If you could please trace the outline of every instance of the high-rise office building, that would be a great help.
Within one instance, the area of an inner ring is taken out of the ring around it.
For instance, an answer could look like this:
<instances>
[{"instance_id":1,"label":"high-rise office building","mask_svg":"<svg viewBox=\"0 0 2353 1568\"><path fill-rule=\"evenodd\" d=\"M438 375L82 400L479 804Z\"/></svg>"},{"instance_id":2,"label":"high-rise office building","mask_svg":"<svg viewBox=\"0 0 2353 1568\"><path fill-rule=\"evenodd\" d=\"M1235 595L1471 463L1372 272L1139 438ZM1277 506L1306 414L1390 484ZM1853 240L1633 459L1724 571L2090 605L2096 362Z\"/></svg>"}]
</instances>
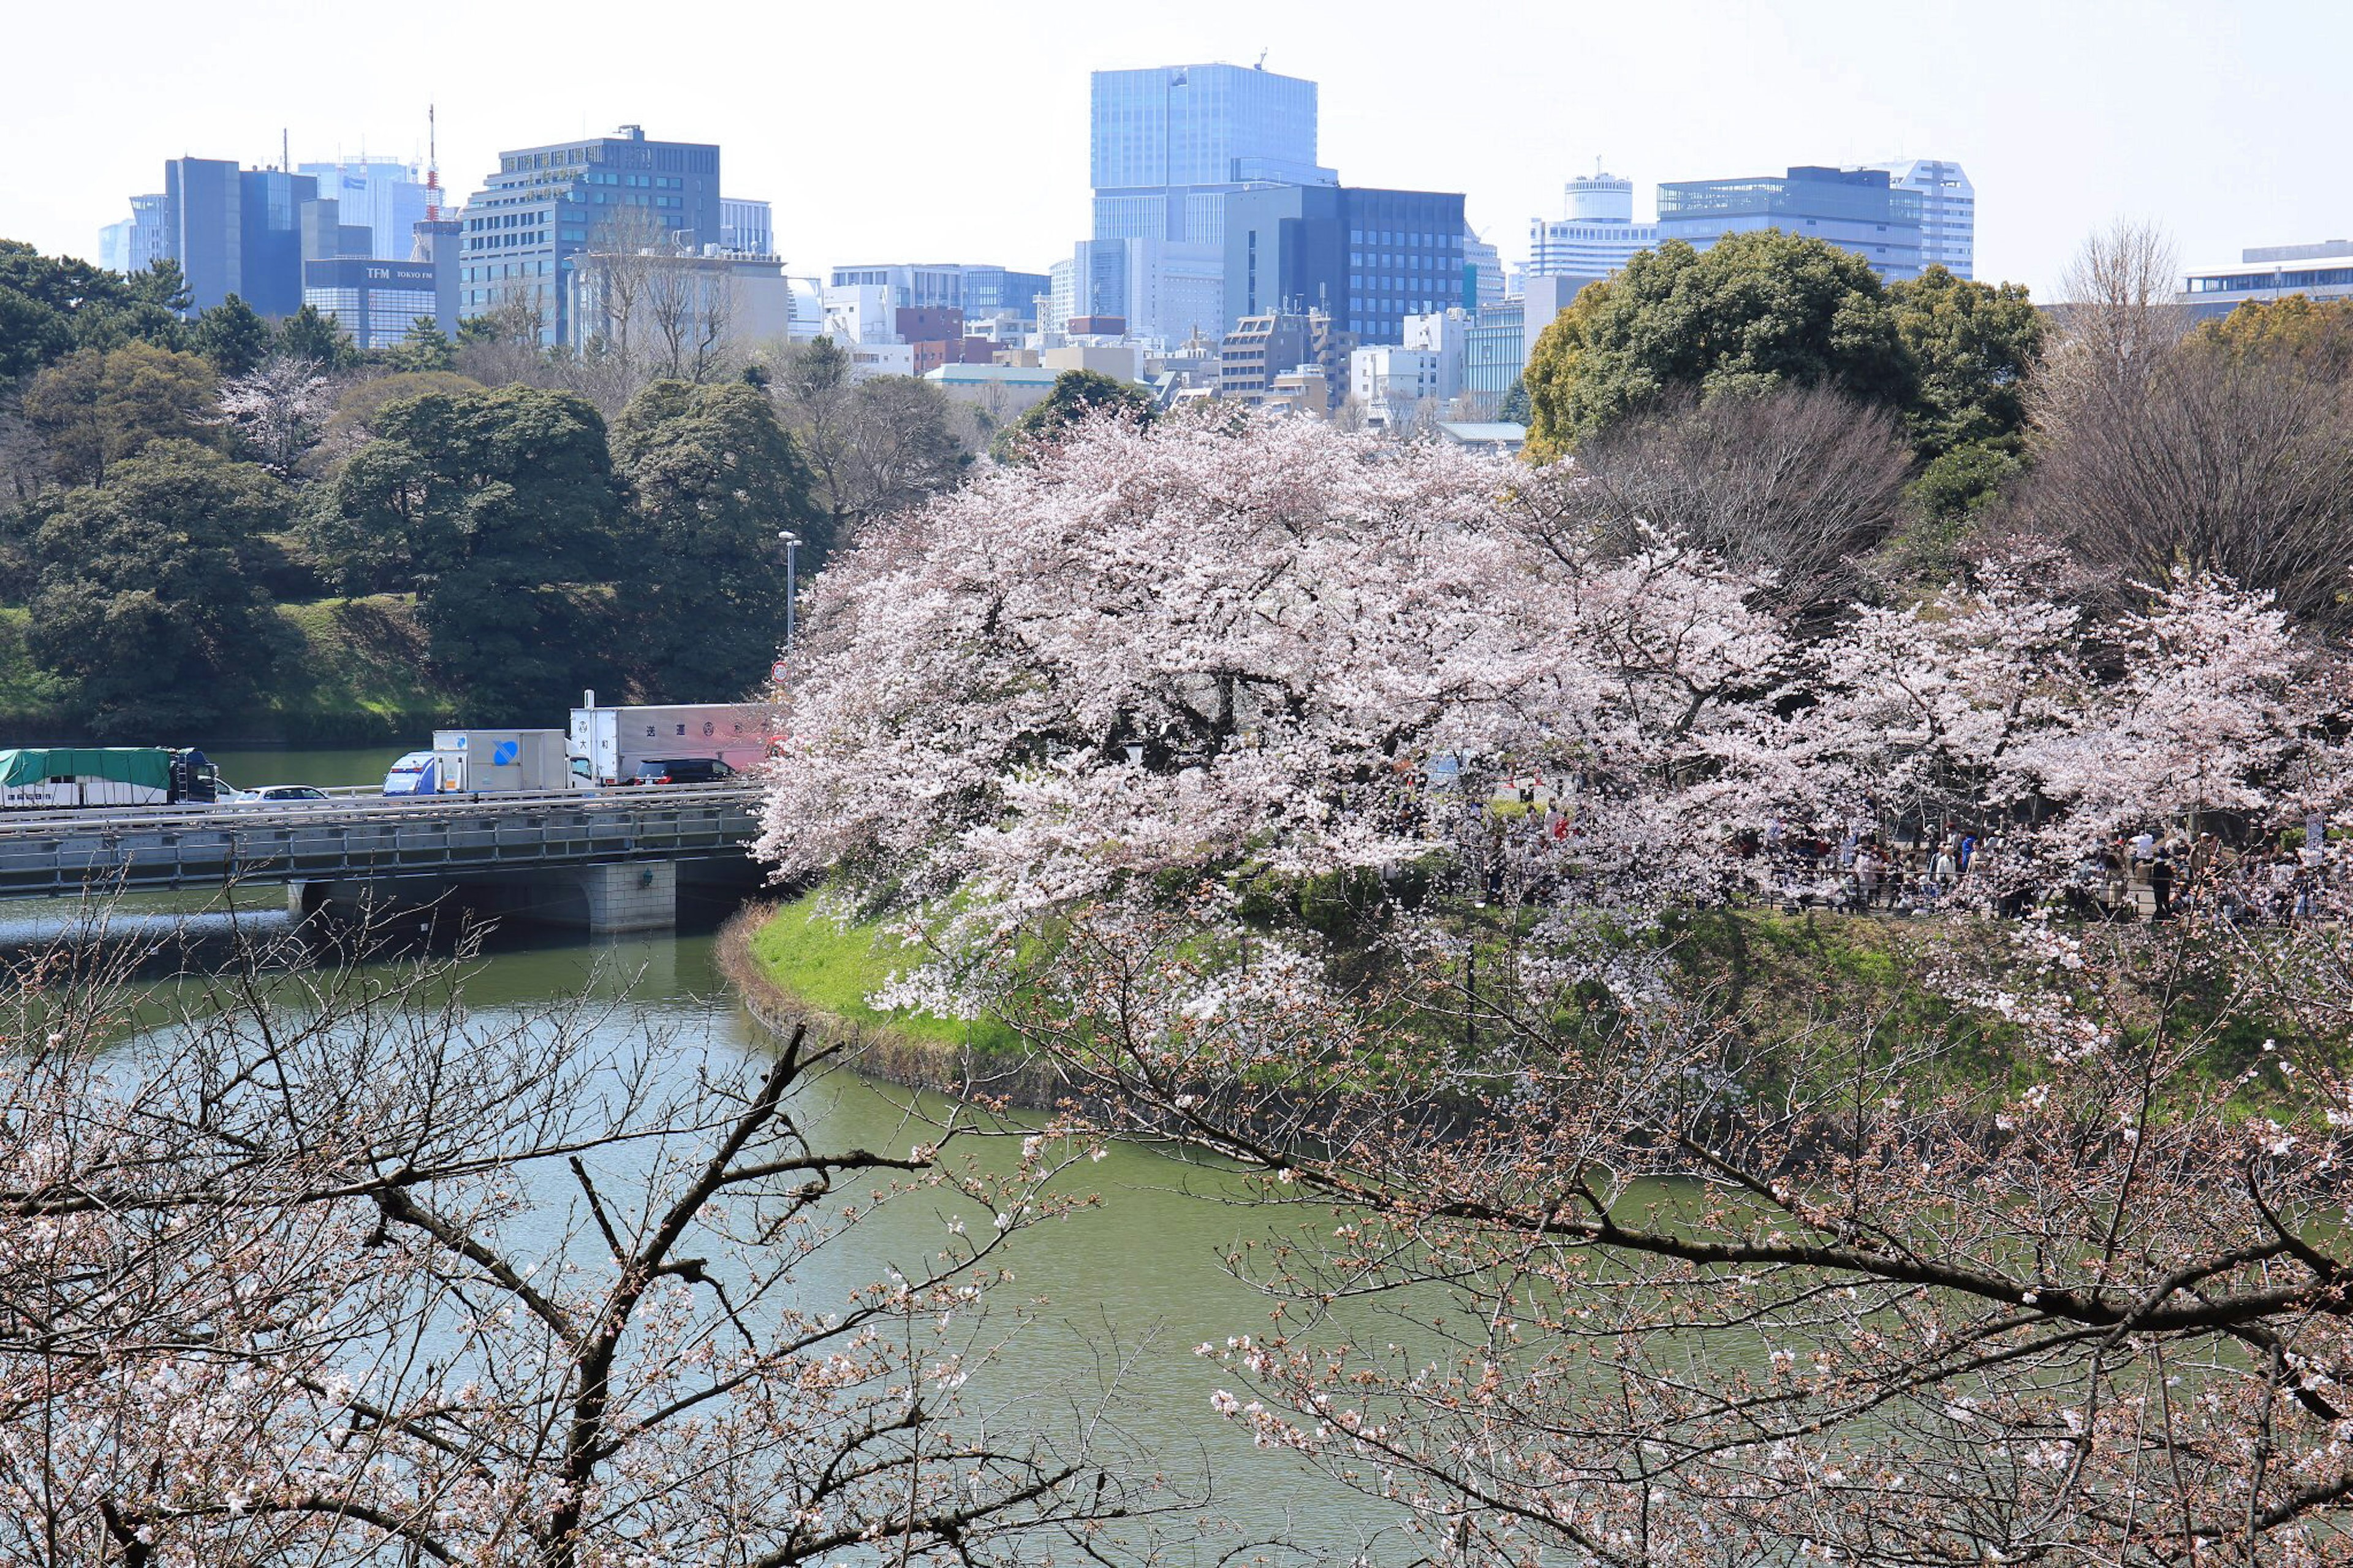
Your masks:
<instances>
[{"instance_id":1,"label":"high-rise office building","mask_svg":"<svg viewBox=\"0 0 2353 1568\"><path fill-rule=\"evenodd\" d=\"M1658 193L1660 240L1682 239L1704 250L1727 234L1773 228L1821 240L1860 255L1887 281L1917 278L1923 268L1923 198L1919 192L1896 186L1886 170L1792 166L1782 175L1662 184Z\"/></svg>"},{"instance_id":2,"label":"high-rise office building","mask_svg":"<svg viewBox=\"0 0 2353 1568\"><path fill-rule=\"evenodd\" d=\"M874 286L886 289L888 304L900 309L955 309L972 322L1008 312L1023 320L1035 319L1037 297L1051 290L1048 274L1020 272L992 264L866 264L839 266L830 272L830 287L842 288Z\"/></svg>"},{"instance_id":3,"label":"high-rise office building","mask_svg":"<svg viewBox=\"0 0 2353 1568\"><path fill-rule=\"evenodd\" d=\"M100 232L100 263L109 270L126 275L147 269L155 261L172 256L167 231L167 198L163 193L131 196L131 218L103 227Z\"/></svg>"},{"instance_id":4,"label":"high-rise office building","mask_svg":"<svg viewBox=\"0 0 2353 1568\"><path fill-rule=\"evenodd\" d=\"M304 163L297 165L297 173L315 178L320 199L336 202L340 225L367 231L364 247L345 253L381 258L406 258L411 255L415 225L424 220L434 198L415 165L393 160L360 158L331 163Z\"/></svg>"},{"instance_id":5,"label":"high-rise office building","mask_svg":"<svg viewBox=\"0 0 2353 1568\"><path fill-rule=\"evenodd\" d=\"M720 248L733 256L766 257L776 255L771 206L767 201L722 197Z\"/></svg>"},{"instance_id":6,"label":"high-rise office building","mask_svg":"<svg viewBox=\"0 0 2353 1568\"><path fill-rule=\"evenodd\" d=\"M968 323L1008 313L1025 321L1035 320L1038 298L1050 291L1050 282L1047 274L1014 270L991 264L974 264L962 267L962 307Z\"/></svg>"},{"instance_id":7,"label":"high-rise office building","mask_svg":"<svg viewBox=\"0 0 2353 1568\"><path fill-rule=\"evenodd\" d=\"M1463 392L1475 401L1480 417L1493 418L1514 385L1520 381L1525 363L1525 325L1526 304L1525 298L1514 298L1480 307L1465 337Z\"/></svg>"},{"instance_id":8,"label":"high-rise office building","mask_svg":"<svg viewBox=\"0 0 2353 1568\"><path fill-rule=\"evenodd\" d=\"M1466 227L1462 243L1466 279L1462 305L1468 310L1501 301L1507 292L1506 279L1499 248L1479 237L1475 231Z\"/></svg>"},{"instance_id":9,"label":"high-rise office building","mask_svg":"<svg viewBox=\"0 0 2353 1568\"><path fill-rule=\"evenodd\" d=\"M1196 319L1197 310L1224 291L1226 195L1256 184L1334 185L1337 175L1316 163L1317 84L1254 68L1209 64L1094 72L1091 79L1090 165L1094 195L1092 241L1100 248L1128 240L1149 243L1124 255L1116 285L1104 253L1081 264L1079 271L1095 268L1121 297L1099 300L1085 312L1124 315L1138 336L1174 342L1202 325L1217 335L1226 323ZM1129 276L1127 263L1144 268L1143 276Z\"/></svg>"},{"instance_id":10,"label":"high-rise office building","mask_svg":"<svg viewBox=\"0 0 2353 1568\"><path fill-rule=\"evenodd\" d=\"M183 158L166 163L164 221L169 253L182 267L195 310L219 305L233 292L262 316L291 315L302 303L306 206L315 239L319 219L317 179L274 169L240 169L234 161Z\"/></svg>"},{"instance_id":11,"label":"high-rise office building","mask_svg":"<svg viewBox=\"0 0 2353 1568\"><path fill-rule=\"evenodd\" d=\"M1656 244L1660 235L1656 225L1632 221L1632 182L1620 176L1599 173L1569 180L1565 187L1566 216L1560 221L1531 220L1528 276L1604 279L1623 268L1633 255Z\"/></svg>"},{"instance_id":12,"label":"high-rise office building","mask_svg":"<svg viewBox=\"0 0 2353 1568\"><path fill-rule=\"evenodd\" d=\"M428 193L407 165L382 161L305 165L303 172L239 167L234 161L183 157L166 162L163 194L132 198L133 219L103 232L107 265L133 271L164 258L179 263L195 311L214 308L234 294L264 317L283 318L307 303L356 313L346 323L364 346L383 341L378 317L397 307L404 333L417 314L432 314L447 331L457 330L454 221L427 222ZM346 261L373 263L375 270L356 272L332 265Z\"/></svg>"},{"instance_id":13,"label":"high-rise office building","mask_svg":"<svg viewBox=\"0 0 2353 1568\"><path fill-rule=\"evenodd\" d=\"M362 351L387 347L406 340L420 318L438 318L438 270L429 260L406 261L364 258L334 258L305 262L303 301L333 319Z\"/></svg>"},{"instance_id":14,"label":"high-rise office building","mask_svg":"<svg viewBox=\"0 0 2353 1568\"><path fill-rule=\"evenodd\" d=\"M1328 312L1334 329L1366 345L1398 342L1405 317L1463 305L1466 282L1462 195L1324 185L1273 185L1239 191L1226 195L1225 316L1229 321L1274 310Z\"/></svg>"},{"instance_id":15,"label":"high-rise office building","mask_svg":"<svg viewBox=\"0 0 2353 1568\"><path fill-rule=\"evenodd\" d=\"M1888 172L1894 187L1916 193L1921 196L1922 266L1943 265L1957 278L1973 279L1975 205L1973 185L1957 162L1914 158L1865 164L1860 168Z\"/></svg>"},{"instance_id":16,"label":"high-rise office building","mask_svg":"<svg viewBox=\"0 0 2353 1568\"><path fill-rule=\"evenodd\" d=\"M576 258L593 249L634 252L655 247L692 253L722 244L721 153L717 145L651 141L638 125L624 125L611 136L570 141L501 153L499 168L464 205L459 282L460 310L470 317L515 304L534 316L543 342L574 342L570 301L577 295L568 276Z\"/></svg>"},{"instance_id":17,"label":"high-rise office building","mask_svg":"<svg viewBox=\"0 0 2353 1568\"><path fill-rule=\"evenodd\" d=\"M1059 259L1050 264L1044 313L1038 322L1042 336L1050 338L1060 335L1069 318L1078 313L1078 256ZM1082 247L1089 242L1080 242Z\"/></svg>"}]
</instances>

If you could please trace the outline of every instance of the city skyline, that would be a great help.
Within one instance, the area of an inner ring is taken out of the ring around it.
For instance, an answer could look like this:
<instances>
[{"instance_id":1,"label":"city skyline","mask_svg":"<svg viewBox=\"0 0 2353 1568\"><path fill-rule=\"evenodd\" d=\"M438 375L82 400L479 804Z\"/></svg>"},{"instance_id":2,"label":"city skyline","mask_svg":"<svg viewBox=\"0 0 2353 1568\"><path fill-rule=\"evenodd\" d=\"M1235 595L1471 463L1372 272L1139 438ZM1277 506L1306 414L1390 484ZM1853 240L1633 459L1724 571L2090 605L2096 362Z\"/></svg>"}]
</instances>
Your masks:
<instances>
[{"instance_id":1,"label":"city skyline","mask_svg":"<svg viewBox=\"0 0 2353 1568\"><path fill-rule=\"evenodd\" d=\"M733 42L717 54L683 45L672 69L617 71L607 26L535 35L535 86L518 91L511 67L523 25L425 0L396 36L285 4L248 5L193 33L172 58L110 60L100 118L97 60L47 15L16 24L28 57L82 62L20 84L0 115L21 145L53 144L57 124L75 126L76 159L21 171L0 208L0 233L96 260L97 235L179 154L276 163L283 133L299 165L365 148L375 158L422 155L426 103L440 106L442 184L457 195L478 187L501 150L642 123L653 136L725 146L731 193L775 203L776 247L803 273L871 255L985 255L1040 270L1088 229L1087 93L1092 69L1257 59L1322 86L1322 161L1350 180L1467 194L1472 226L1521 260L1530 218L1558 216L1562 184L1601 161L1634 182L1639 214L1662 183L1926 156L1962 163L1986 203L1978 239L1979 278L2026 281L2045 298L2084 236L2118 217L2157 219L2174 234L2186 265L2231 259L2244 247L2313 242L2353 230L2353 174L2277 150L2318 144L2332 97L2322 61L2353 36L2353 17L2301 6L2295 50L2185 5L1980 6L1964 26L1847 4L1736 7L1689 1L1566 20L1533 5L1501 5L1416 48L1377 5L1362 28L1331 28L1310 16L1213 3L1146 24L1060 3L1008 7L1002 26L1023 41L984 82L969 71L969 28L926 28L922 5L892 35L889 80L828 69L807 36L748 8L716 19ZM372 65L359 76L293 68L346 37ZM168 15L151 0L129 0L120 19L132 32Z\"/></svg>"}]
</instances>

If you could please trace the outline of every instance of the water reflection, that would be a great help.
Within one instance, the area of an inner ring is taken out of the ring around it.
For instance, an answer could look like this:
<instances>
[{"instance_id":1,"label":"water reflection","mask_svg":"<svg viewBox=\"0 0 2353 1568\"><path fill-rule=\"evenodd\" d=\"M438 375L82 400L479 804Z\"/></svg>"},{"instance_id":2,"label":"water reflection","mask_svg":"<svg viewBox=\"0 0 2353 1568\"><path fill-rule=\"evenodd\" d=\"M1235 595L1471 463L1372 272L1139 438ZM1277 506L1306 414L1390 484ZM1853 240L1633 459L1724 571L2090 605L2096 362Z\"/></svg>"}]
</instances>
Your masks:
<instances>
[{"instance_id":1,"label":"water reflection","mask_svg":"<svg viewBox=\"0 0 2353 1568\"><path fill-rule=\"evenodd\" d=\"M1215 1489L1211 1515L1178 1562L1219 1563L1242 1540L1290 1535L1308 1560L1347 1563L1390 1514L1279 1450L1256 1450L1243 1431L1214 1415L1209 1396L1228 1377L1192 1352L1197 1343L1268 1329L1271 1301L1229 1275L1223 1259L1263 1249L1285 1226L1332 1222L1304 1210L1252 1207L1234 1175L1147 1150L1118 1145L1072 1172L1073 1190L1100 1195L1100 1205L1014 1237L1008 1258L1017 1279L968 1331L976 1344L993 1342L1024 1315L1029 1320L965 1391L976 1410L1007 1412L1016 1403L1069 1413L1114 1377L1124 1392L1114 1420L1136 1449L1178 1476L1206 1477ZM691 1088L700 1067L765 1058L775 1044L733 998L715 963L716 921L709 916L680 933L600 938L518 923L479 928L459 919L396 922L379 934L411 952L465 955L458 974L470 1017L488 1029L512 1026L574 999L590 1002L598 1042L670 1088ZM0 903L0 946L24 951L57 941L108 939L154 947L158 999L202 1008L200 970L247 942L290 955L320 942L289 920L278 889L248 888L226 900L189 894L128 897L111 904ZM948 1240L950 1223L988 1224L949 1194L928 1191L892 1200L861 1220L840 1243L818 1249L796 1276L792 1296L807 1306L831 1305L894 1267L912 1276ZM798 1091L789 1109L817 1147L903 1151L956 1111L953 1103L838 1071ZM985 1166L1009 1167L1035 1119L1018 1119L975 1147ZM547 1173L548 1224L530 1243L554 1248L572 1204L567 1176ZM620 1163L596 1174L628 1188L632 1173ZM169 1028L159 1011L146 1012L145 1027Z\"/></svg>"}]
</instances>

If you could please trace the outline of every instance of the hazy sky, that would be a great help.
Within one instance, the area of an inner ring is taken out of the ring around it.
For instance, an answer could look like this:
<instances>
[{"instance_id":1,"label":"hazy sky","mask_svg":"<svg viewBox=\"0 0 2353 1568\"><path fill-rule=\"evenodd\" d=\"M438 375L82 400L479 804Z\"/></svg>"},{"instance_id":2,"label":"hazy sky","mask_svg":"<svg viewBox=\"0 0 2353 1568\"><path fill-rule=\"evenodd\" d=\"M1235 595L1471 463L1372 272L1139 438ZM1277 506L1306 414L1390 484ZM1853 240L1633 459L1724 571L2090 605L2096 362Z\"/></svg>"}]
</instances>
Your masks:
<instances>
[{"instance_id":1,"label":"hazy sky","mask_svg":"<svg viewBox=\"0 0 2353 1568\"><path fill-rule=\"evenodd\" d=\"M2353 163L2341 153L2353 5L2292 0L2241 8L2223 0L1992 0L1969 5L1680 0L1317 4L1191 0L1178 6L1033 0L990 4L693 3L262 0L111 0L104 5L0 0L11 59L0 117L11 170L0 193L0 235L95 258L98 226L125 216L130 194L162 189L162 161L184 154L275 163L285 127L297 163L360 151L422 154L427 101L438 103L442 181L463 199L499 151L641 122L651 136L722 143L728 194L773 201L778 246L797 273L851 261L986 260L1039 270L1086 231L1089 69L1254 58L1321 83L1322 160L1350 184L1467 191L1472 222L1510 258L1524 257L1531 216L1559 216L1561 181L1602 161L1635 182L1641 215L1656 183L1909 155L1959 159L1978 191L1978 275L2050 289L2085 233L2119 216L2161 220L2190 262L2235 258L2240 247L2353 235Z\"/></svg>"}]
</instances>

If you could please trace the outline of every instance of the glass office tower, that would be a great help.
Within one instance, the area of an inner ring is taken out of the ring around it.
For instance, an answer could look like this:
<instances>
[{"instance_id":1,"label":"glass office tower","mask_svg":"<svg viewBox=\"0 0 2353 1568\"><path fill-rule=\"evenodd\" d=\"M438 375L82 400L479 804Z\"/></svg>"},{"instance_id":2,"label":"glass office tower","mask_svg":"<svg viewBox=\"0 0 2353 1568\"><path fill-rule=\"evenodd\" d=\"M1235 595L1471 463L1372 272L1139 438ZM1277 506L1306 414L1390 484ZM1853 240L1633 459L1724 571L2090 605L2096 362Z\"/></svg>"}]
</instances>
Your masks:
<instances>
[{"instance_id":1,"label":"glass office tower","mask_svg":"<svg viewBox=\"0 0 2353 1568\"><path fill-rule=\"evenodd\" d=\"M1704 250L1727 234L1772 228L1817 238L1862 256L1887 282L1918 278L1923 270L1923 197L1918 191L1894 187L1886 170L1841 170L1822 166L1789 166L1785 175L1662 184L1658 188L1659 240L1684 240Z\"/></svg>"},{"instance_id":2,"label":"glass office tower","mask_svg":"<svg viewBox=\"0 0 2353 1568\"><path fill-rule=\"evenodd\" d=\"M1164 299L1183 314L1203 279L1212 298L1225 260L1224 199L1229 193L1257 184L1332 185L1336 174L1316 163L1317 85L1258 68L1212 64L1094 72L1091 79L1091 173L1094 194L1093 239L1098 246L1135 239L1157 243L1130 249L1143 265L1169 273L1166 279L1130 279L1115 310L1139 336L1179 339L1197 323L1188 321L1147 319Z\"/></svg>"}]
</instances>

